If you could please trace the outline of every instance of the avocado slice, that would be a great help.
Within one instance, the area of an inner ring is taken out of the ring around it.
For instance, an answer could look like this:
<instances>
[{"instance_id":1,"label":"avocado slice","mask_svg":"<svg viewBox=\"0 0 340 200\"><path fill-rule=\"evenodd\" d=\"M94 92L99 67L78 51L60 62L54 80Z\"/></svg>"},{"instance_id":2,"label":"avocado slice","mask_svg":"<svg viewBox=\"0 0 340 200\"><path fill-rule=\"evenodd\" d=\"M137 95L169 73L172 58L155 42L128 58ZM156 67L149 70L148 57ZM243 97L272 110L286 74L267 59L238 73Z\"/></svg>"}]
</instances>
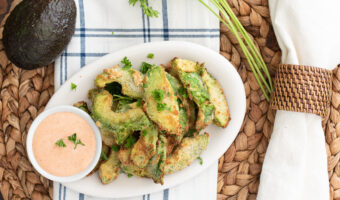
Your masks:
<instances>
[{"instance_id":1,"label":"avocado slice","mask_svg":"<svg viewBox=\"0 0 340 200\"><path fill-rule=\"evenodd\" d=\"M93 99L92 111L92 115L98 126L105 129L109 130L117 134L119 133L130 132L141 130L150 125L150 122L147 117L143 111L140 107L134 108L121 113L116 112L111 109L113 101L112 95L108 91L104 90L95 95ZM118 138L116 138L117 143L120 144Z\"/></svg>"},{"instance_id":2,"label":"avocado slice","mask_svg":"<svg viewBox=\"0 0 340 200\"><path fill-rule=\"evenodd\" d=\"M210 96L208 88L206 84L202 78L201 75L204 69L204 66L192 61L178 58L174 58L171 63L170 73L178 76L184 87L187 91L190 99L194 101L198 107L197 122L196 120L195 130L200 130L204 128L213 122L215 109L213 105L210 100Z\"/></svg>"},{"instance_id":3,"label":"avocado slice","mask_svg":"<svg viewBox=\"0 0 340 200\"><path fill-rule=\"evenodd\" d=\"M151 158L156 152L156 145L158 138L158 129L155 125L151 124L150 126L143 130L141 132L140 136L138 140L134 145L131 152L131 159L134 164L139 167L144 168L148 163Z\"/></svg>"},{"instance_id":4,"label":"avocado slice","mask_svg":"<svg viewBox=\"0 0 340 200\"><path fill-rule=\"evenodd\" d=\"M100 164L100 166L98 172L100 179L103 184L106 184L110 183L116 179L119 174L120 166L120 162L118 156L118 152L112 151L111 152L107 160Z\"/></svg>"},{"instance_id":5,"label":"avocado slice","mask_svg":"<svg viewBox=\"0 0 340 200\"><path fill-rule=\"evenodd\" d=\"M164 173L166 174L170 174L179 171L188 166L207 148L209 140L209 135L208 133L204 133L204 134L192 137L185 137L170 156L166 158L164 169Z\"/></svg>"},{"instance_id":6,"label":"avocado slice","mask_svg":"<svg viewBox=\"0 0 340 200\"><path fill-rule=\"evenodd\" d=\"M121 68L119 68L117 64L116 66L108 69L104 69L103 73L97 75L95 82L95 86L99 88L105 88L108 84L113 83L119 83L121 86L121 93L127 96L134 98L142 98L143 92L143 86L142 82L143 80L143 74L136 70L132 69L128 69L128 70Z\"/></svg>"},{"instance_id":7,"label":"avocado slice","mask_svg":"<svg viewBox=\"0 0 340 200\"><path fill-rule=\"evenodd\" d=\"M57 56L60 55L63 50L69 42L75 30L76 14L76 6L74 0L24 0L17 5L11 13L6 22L4 27L3 38L4 47L8 58L17 66L26 69L34 69L52 63Z\"/></svg>"},{"instance_id":8,"label":"avocado slice","mask_svg":"<svg viewBox=\"0 0 340 200\"><path fill-rule=\"evenodd\" d=\"M144 109L148 115L150 119L154 122L159 126L160 130L167 132L167 134L181 135L182 131L180 122L179 109L178 102L171 84L167 78L164 68L159 66L154 66L148 70L144 79L144 101L145 99Z\"/></svg>"},{"instance_id":9,"label":"avocado slice","mask_svg":"<svg viewBox=\"0 0 340 200\"><path fill-rule=\"evenodd\" d=\"M225 128L228 124L230 120L230 115L228 106L223 90L221 86L215 78L205 69L203 70L202 77L203 81L206 83L210 97L210 102L214 105L215 109L214 114L214 118L213 122L218 126Z\"/></svg>"}]
</instances>

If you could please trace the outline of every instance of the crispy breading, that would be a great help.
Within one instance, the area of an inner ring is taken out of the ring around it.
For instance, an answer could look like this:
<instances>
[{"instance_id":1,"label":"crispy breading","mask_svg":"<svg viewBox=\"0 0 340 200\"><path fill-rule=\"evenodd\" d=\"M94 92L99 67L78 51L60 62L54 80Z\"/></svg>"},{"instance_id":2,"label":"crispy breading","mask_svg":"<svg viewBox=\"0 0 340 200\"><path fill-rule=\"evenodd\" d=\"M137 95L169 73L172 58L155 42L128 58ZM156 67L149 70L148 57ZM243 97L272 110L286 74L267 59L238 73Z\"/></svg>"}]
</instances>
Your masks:
<instances>
[{"instance_id":1,"label":"crispy breading","mask_svg":"<svg viewBox=\"0 0 340 200\"><path fill-rule=\"evenodd\" d=\"M228 124L230 120L230 115L229 110L225 96L223 90L217 80L209 73L208 73L206 69L205 68L202 74L202 78L205 83L207 86L210 96L210 102L214 105L215 109L214 122L217 126L223 127L225 128Z\"/></svg>"},{"instance_id":2,"label":"crispy breading","mask_svg":"<svg viewBox=\"0 0 340 200\"><path fill-rule=\"evenodd\" d=\"M112 150L107 160L100 164L98 172L100 179L103 184L107 184L111 182L116 179L119 173L120 167L120 162L118 157L118 153Z\"/></svg>"},{"instance_id":3,"label":"crispy breading","mask_svg":"<svg viewBox=\"0 0 340 200\"><path fill-rule=\"evenodd\" d=\"M156 143L158 139L158 130L156 126L154 125L150 125L150 126L143 130L141 132L140 136L138 140L134 145L132 149L131 156L130 160L131 159L133 163L139 167L144 168L147 164L151 158L156 152Z\"/></svg>"},{"instance_id":4,"label":"crispy breading","mask_svg":"<svg viewBox=\"0 0 340 200\"><path fill-rule=\"evenodd\" d=\"M112 145L116 144L115 137L114 138L115 133L105 129L100 129L100 131L103 143L108 146L112 146Z\"/></svg>"},{"instance_id":5,"label":"crispy breading","mask_svg":"<svg viewBox=\"0 0 340 200\"><path fill-rule=\"evenodd\" d=\"M166 76L165 70L161 67L157 66L153 66L147 73L144 80L144 99L145 101L144 108L150 119L156 123L159 126L160 130L164 130L169 134L181 135L182 131L179 118L179 109L177 99L171 86ZM156 92L160 93L159 99L154 98ZM159 106L163 106L162 110Z\"/></svg>"},{"instance_id":6,"label":"crispy breading","mask_svg":"<svg viewBox=\"0 0 340 200\"><path fill-rule=\"evenodd\" d=\"M142 177L143 176L144 176L143 168L140 168L134 164L133 163L130 158L131 154L132 148L129 148L121 147L118 153L118 156L121 163L121 169L125 172L129 174L130 174Z\"/></svg>"},{"instance_id":7,"label":"crispy breading","mask_svg":"<svg viewBox=\"0 0 340 200\"><path fill-rule=\"evenodd\" d=\"M141 82L142 79L143 81L143 74L142 74L138 71L131 68L132 69L114 68L116 67L112 68L103 70L105 71L101 74L97 75L95 82L95 86L99 87L100 88L104 88L106 84L110 83L115 82L119 83L122 87L122 94L135 98L141 98L143 94L143 90Z\"/></svg>"},{"instance_id":8,"label":"crispy breading","mask_svg":"<svg viewBox=\"0 0 340 200\"><path fill-rule=\"evenodd\" d=\"M100 121L101 127L115 133L117 143L120 144L123 142L117 136L118 134L123 133L127 133L129 134L134 131L141 130L148 126L149 126L150 122L147 117L143 111L140 107L133 108L121 113L116 112L111 109L113 100L112 95L108 91L104 90L96 94L94 98L93 97L92 115L95 121Z\"/></svg>"},{"instance_id":9,"label":"crispy breading","mask_svg":"<svg viewBox=\"0 0 340 200\"><path fill-rule=\"evenodd\" d=\"M166 156L166 147L165 142L166 144L166 139L163 135L159 135L159 139L157 143L157 148L156 153L151 159L147 166L144 170L144 174L143 175L145 176L153 179L155 183L158 183L163 184L164 182L163 177L164 179L164 171Z\"/></svg>"},{"instance_id":10,"label":"crispy breading","mask_svg":"<svg viewBox=\"0 0 340 200\"><path fill-rule=\"evenodd\" d=\"M186 89L191 100L195 102L199 109L195 129L200 130L212 123L214 116L214 107L210 101L210 95L208 89L203 80L201 76L201 73L204 68L205 67L201 65L192 61L187 60L183 59L176 58L171 61L171 73L172 73L179 77L180 80Z\"/></svg>"},{"instance_id":11,"label":"crispy breading","mask_svg":"<svg viewBox=\"0 0 340 200\"><path fill-rule=\"evenodd\" d=\"M164 170L165 174L170 174L180 170L188 166L207 148L209 140L209 135L210 134L206 133L205 134L196 136L194 137L185 137L180 144L179 144L171 155L166 158Z\"/></svg>"}]
</instances>

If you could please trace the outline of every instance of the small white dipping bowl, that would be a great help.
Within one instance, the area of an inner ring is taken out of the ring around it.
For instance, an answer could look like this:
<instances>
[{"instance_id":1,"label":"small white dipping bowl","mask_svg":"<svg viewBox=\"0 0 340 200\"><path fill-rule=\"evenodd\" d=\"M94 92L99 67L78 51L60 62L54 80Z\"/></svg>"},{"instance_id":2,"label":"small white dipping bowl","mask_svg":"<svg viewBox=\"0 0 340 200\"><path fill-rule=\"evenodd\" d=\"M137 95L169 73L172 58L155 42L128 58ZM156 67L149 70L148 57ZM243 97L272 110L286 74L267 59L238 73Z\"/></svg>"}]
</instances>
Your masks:
<instances>
[{"instance_id":1,"label":"small white dipping bowl","mask_svg":"<svg viewBox=\"0 0 340 200\"><path fill-rule=\"evenodd\" d=\"M33 166L40 174L49 179L58 182L69 182L76 181L83 178L93 170L97 163L100 157L102 146L102 141L100 131L91 117L87 113L80 109L72 106L68 106L58 106L44 111L38 115L31 125L27 136L26 147L29 159ZM59 112L71 112L81 117L88 122L95 134L96 144L96 150L95 155L91 163L88 168L81 172L77 174L71 176L59 177L61 176L56 176L47 172L40 167L34 155L32 145L35 132L40 123L47 117L50 115Z\"/></svg>"}]
</instances>

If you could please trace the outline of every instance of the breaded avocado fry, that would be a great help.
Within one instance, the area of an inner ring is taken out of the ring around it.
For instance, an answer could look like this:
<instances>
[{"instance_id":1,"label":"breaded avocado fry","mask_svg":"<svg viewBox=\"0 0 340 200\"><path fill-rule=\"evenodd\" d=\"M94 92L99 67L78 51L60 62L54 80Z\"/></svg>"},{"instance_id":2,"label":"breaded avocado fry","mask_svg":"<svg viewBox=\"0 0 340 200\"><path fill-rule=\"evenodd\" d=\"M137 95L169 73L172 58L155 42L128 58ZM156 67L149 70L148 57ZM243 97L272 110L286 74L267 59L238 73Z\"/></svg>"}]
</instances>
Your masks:
<instances>
[{"instance_id":1,"label":"breaded avocado fry","mask_svg":"<svg viewBox=\"0 0 340 200\"><path fill-rule=\"evenodd\" d=\"M120 162L118 156L118 152L112 151L111 152L107 160L100 164L99 170L98 171L100 179L103 184L107 184L111 182L116 179L119 173L120 167Z\"/></svg>"},{"instance_id":2,"label":"breaded avocado fry","mask_svg":"<svg viewBox=\"0 0 340 200\"><path fill-rule=\"evenodd\" d=\"M210 134L206 133L205 134L192 137L185 137L180 144L179 144L171 155L166 158L164 170L165 174L170 174L180 170L188 166L207 148L209 140L209 135Z\"/></svg>"},{"instance_id":3,"label":"breaded avocado fry","mask_svg":"<svg viewBox=\"0 0 340 200\"><path fill-rule=\"evenodd\" d=\"M104 69L104 73L97 75L95 82L95 86L100 88L104 88L106 84L108 84L114 82L121 84L122 88L122 94L135 98L141 98L143 94L143 87L142 89L143 83L142 84L143 78L143 74L138 71L131 68L129 69L120 68L119 66L116 66L109 69Z\"/></svg>"},{"instance_id":4,"label":"breaded avocado fry","mask_svg":"<svg viewBox=\"0 0 340 200\"><path fill-rule=\"evenodd\" d=\"M211 75L206 69L204 69L202 74L202 78L206 85L207 85L208 91L210 95L210 102L214 105L215 109L214 122L217 126L223 127L225 128L230 120L230 115L229 110L225 96L223 91L220 85L217 80L213 77Z\"/></svg>"},{"instance_id":5,"label":"breaded avocado fry","mask_svg":"<svg viewBox=\"0 0 340 200\"><path fill-rule=\"evenodd\" d=\"M191 102L184 88L180 82L173 76L169 74L167 74L167 78L169 81L171 85L174 90L175 95L177 96L177 100L179 108L179 118L182 131L180 135L170 135L167 137L168 141L166 147L167 145L167 154L171 153L174 146L180 143L183 137L188 130L189 128L189 120L193 119L188 117L193 113L190 110L190 102Z\"/></svg>"},{"instance_id":6,"label":"breaded avocado fry","mask_svg":"<svg viewBox=\"0 0 340 200\"><path fill-rule=\"evenodd\" d=\"M142 177L144 173L143 172L143 168L140 168L133 164L133 163L130 158L131 154L132 148L129 148L121 147L118 153L118 156L121 163L121 169L125 172L129 174L130 174Z\"/></svg>"},{"instance_id":7,"label":"breaded avocado fry","mask_svg":"<svg viewBox=\"0 0 340 200\"><path fill-rule=\"evenodd\" d=\"M95 95L93 99L92 114L93 117L96 122L97 126L111 131L117 134L121 132L127 132L141 130L150 125L150 123L147 117L141 108L139 107L132 109L130 109L122 113L115 112L111 109L113 101L112 95L107 91L104 90ZM120 143L116 136L117 143Z\"/></svg>"},{"instance_id":8,"label":"breaded avocado fry","mask_svg":"<svg viewBox=\"0 0 340 200\"><path fill-rule=\"evenodd\" d=\"M166 149L165 142L166 144L166 139L163 135L159 135L159 139L157 143L157 148L156 153L151 159L144 171L144 175L153 179L155 183L158 183L163 184L165 160L166 160Z\"/></svg>"},{"instance_id":9,"label":"breaded avocado fry","mask_svg":"<svg viewBox=\"0 0 340 200\"><path fill-rule=\"evenodd\" d=\"M108 146L112 146L112 145L116 144L115 136L114 138L115 133L110 131L106 129L100 129L100 131L103 143Z\"/></svg>"},{"instance_id":10,"label":"breaded avocado fry","mask_svg":"<svg viewBox=\"0 0 340 200\"><path fill-rule=\"evenodd\" d=\"M172 60L171 68L171 72L177 75L181 81L186 89L190 98L198 105L199 111L197 118L196 125L196 130L200 130L211 124L214 117L214 107L212 103L211 105L210 99L210 95L208 89L203 80L201 76L202 71L203 67L197 63L188 60L176 58Z\"/></svg>"},{"instance_id":11,"label":"breaded avocado fry","mask_svg":"<svg viewBox=\"0 0 340 200\"><path fill-rule=\"evenodd\" d=\"M156 152L156 145L158 138L158 130L156 126L152 125L141 131L140 136L138 140L134 145L131 152L131 159L134 164L139 167L144 168L147 164L151 158Z\"/></svg>"},{"instance_id":12,"label":"breaded avocado fry","mask_svg":"<svg viewBox=\"0 0 340 200\"><path fill-rule=\"evenodd\" d=\"M159 66L152 66L152 68L147 71L144 81L144 101L145 99L144 109L148 115L150 119L156 123L159 126L160 130L166 131L169 134L181 135L182 131L181 126L179 120L179 109L177 99L174 93L174 91L168 79L167 80L165 69Z\"/></svg>"}]
</instances>

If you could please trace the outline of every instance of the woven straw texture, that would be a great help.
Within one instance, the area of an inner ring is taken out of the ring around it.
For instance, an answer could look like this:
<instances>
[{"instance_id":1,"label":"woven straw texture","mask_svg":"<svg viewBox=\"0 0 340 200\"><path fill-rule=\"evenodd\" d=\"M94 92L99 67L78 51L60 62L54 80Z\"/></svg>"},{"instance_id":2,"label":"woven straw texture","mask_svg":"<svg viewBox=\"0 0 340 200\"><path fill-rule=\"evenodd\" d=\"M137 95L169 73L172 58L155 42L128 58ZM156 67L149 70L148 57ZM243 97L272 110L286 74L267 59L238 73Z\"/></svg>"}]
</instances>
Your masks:
<instances>
[{"instance_id":1,"label":"woven straw texture","mask_svg":"<svg viewBox=\"0 0 340 200\"><path fill-rule=\"evenodd\" d=\"M328 70L320 68L308 66L298 65L280 64L276 73L275 77L274 86L274 90L273 94L271 98L270 108L277 110L285 110L298 112L313 113L325 117L327 113L327 109L330 105L331 85L332 72Z\"/></svg>"},{"instance_id":2,"label":"woven straw texture","mask_svg":"<svg viewBox=\"0 0 340 200\"><path fill-rule=\"evenodd\" d=\"M52 184L34 171L27 158L25 150L25 143L27 131L32 121L43 109L54 91L53 82L53 65L30 71L19 69L12 64L6 57L1 40L4 21L9 14L1 15L2 10L11 10L21 0L13 0L11 7L10 4L11 0L0 0L0 21L3 16L4 20L0 24L0 127L0 190L5 199L21 199L26 198L39 200L52 198ZM257 193L261 168L272 129L272 125L274 121L275 112L269 109L269 104L265 99L241 51L236 39L225 27L221 25L221 54L231 61L241 76L245 86L247 99L247 111L243 125L239 134L228 150L219 160L218 189L217 187L218 199L230 199L234 200L255 199ZM271 25L267 0L227 0L246 29L255 40L273 75L281 59L281 55ZM325 129L329 176L330 184L331 199L340 198L340 112L340 70L335 69L333 76L333 90L332 103L323 122ZM4 4L9 5L3 9Z\"/></svg>"}]
</instances>

